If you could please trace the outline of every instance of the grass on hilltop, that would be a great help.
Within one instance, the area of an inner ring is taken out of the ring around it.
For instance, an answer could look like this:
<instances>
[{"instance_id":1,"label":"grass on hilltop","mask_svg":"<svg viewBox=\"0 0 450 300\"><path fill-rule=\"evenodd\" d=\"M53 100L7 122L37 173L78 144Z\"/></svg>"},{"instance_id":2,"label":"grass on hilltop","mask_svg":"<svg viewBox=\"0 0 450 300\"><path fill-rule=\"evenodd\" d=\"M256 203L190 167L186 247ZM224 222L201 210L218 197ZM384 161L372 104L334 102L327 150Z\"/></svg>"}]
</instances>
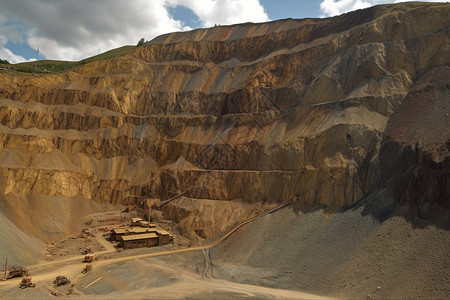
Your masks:
<instances>
[{"instance_id":1,"label":"grass on hilltop","mask_svg":"<svg viewBox=\"0 0 450 300\"><path fill-rule=\"evenodd\" d=\"M14 64L9 65L12 69L20 72L37 73L58 73L81 66L88 63L99 60L106 60L124 55L130 52L136 48L136 46L124 46L119 48L110 50L104 53L88 58L84 59L80 61L70 61L48 60L39 60L37 63L37 67L35 71L36 61Z\"/></svg>"}]
</instances>

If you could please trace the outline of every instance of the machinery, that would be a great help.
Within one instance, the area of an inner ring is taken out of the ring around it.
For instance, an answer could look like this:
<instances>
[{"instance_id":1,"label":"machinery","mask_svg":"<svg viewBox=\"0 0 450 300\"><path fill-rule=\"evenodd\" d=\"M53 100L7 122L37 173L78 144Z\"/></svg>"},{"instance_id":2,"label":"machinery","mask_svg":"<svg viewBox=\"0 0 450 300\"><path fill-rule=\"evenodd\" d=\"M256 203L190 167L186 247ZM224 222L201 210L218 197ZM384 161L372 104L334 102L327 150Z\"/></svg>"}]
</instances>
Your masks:
<instances>
[{"instance_id":1,"label":"machinery","mask_svg":"<svg viewBox=\"0 0 450 300\"><path fill-rule=\"evenodd\" d=\"M58 275L60 276L57 276L53 283L57 286L59 286L69 284L71 283L70 279L65 276L64 276Z\"/></svg>"},{"instance_id":2,"label":"machinery","mask_svg":"<svg viewBox=\"0 0 450 300\"><path fill-rule=\"evenodd\" d=\"M92 270L92 266L93 265L89 264L84 267L86 268L83 268L82 273L83 274L85 274Z\"/></svg>"},{"instance_id":3,"label":"machinery","mask_svg":"<svg viewBox=\"0 0 450 300\"><path fill-rule=\"evenodd\" d=\"M24 289L28 287L35 287L36 285L36 284L31 282L32 278L28 276L28 274L26 274L26 276L22 279L20 285L18 286L22 289Z\"/></svg>"},{"instance_id":4,"label":"machinery","mask_svg":"<svg viewBox=\"0 0 450 300\"><path fill-rule=\"evenodd\" d=\"M89 262L87 263L93 262L95 258L94 259L94 255L93 253L89 253L87 254L86 254L84 259L83 262Z\"/></svg>"},{"instance_id":5,"label":"machinery","mask_svg":"<svg viewBox=\"0 0 450 300\"><path fill-rule=\"evenodd\" d=\"M8 279L16 277L23 277L27 272L26 268L24 268L19 266L15 266L11 268L7 271L6 279Z\"/></svg>"}]
</instances>

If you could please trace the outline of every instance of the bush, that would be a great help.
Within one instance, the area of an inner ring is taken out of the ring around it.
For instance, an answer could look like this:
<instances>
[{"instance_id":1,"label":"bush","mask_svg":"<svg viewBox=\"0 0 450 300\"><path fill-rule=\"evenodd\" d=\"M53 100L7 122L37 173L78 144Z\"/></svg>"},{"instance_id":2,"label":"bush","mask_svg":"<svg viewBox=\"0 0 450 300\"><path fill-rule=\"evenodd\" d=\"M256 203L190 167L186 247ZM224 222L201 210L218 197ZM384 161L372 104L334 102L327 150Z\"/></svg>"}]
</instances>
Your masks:
<instances>
[{"instance_id":1,"label":"bush","mask_svg":"<svg viewBox=\"0 0 450 300\"><path fill-rule=\"evenodd\" d=\"M10 64L9 61L2 59L0 59L0 64Z\"/></svg>"},{"instance_id":2,"label":"bush","mask_svg":"<svg viewBox=\"0 0 450 300\"><path fill-rule=\"evenodd\" d=\"M137 44L137 46L140 46L144 44L145 43L145 39L143 38L141 38Z\"/></svg>"}]
</instances>

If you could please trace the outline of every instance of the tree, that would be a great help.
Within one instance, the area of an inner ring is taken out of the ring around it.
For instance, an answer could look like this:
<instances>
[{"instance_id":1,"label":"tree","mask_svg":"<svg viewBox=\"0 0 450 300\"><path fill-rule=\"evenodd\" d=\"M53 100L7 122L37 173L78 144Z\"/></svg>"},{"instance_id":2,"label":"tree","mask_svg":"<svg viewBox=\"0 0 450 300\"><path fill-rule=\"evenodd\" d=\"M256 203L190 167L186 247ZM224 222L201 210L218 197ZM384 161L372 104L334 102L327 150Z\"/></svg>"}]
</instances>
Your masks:
<instances>
[{"instance_id":1,"label":"tree","mask_svg":"<svg viewBox=\"0 0 450 300\"><path fill-rule=\"evenodd\" d=\"M0 64L10 64L8 60L4 59L6 60L3 59L0 59Z\"/></svg>"},{"instance_id":2,"label":"tree","mask_svg":"<svg viewBox=\"0 0 450 300\"><path fill-rule=\"evenodd\" d=\"M144 44L145 43L145 39L143 38L141 38L137 44L137 46L140 46Z\"/></svg>"}]
</instances>

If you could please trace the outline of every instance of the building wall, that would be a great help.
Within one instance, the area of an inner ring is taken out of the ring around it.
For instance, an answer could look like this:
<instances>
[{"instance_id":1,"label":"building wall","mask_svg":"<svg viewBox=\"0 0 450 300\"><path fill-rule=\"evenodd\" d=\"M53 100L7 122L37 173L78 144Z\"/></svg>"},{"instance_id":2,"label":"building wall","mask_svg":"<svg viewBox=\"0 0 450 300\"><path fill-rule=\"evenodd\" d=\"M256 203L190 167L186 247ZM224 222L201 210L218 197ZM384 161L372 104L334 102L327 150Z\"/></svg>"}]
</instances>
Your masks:
<instances>
[{"instance_id":1,"label":"building wall","mask_svg":"<svg viewBox=\"0 0 450 300\"><path fill-rule=\"evenodd\" d=\"M159 245L163 245L171 243L170 242L170 236L168 235L160 235L159 238Z\"/></svg>"},{"instance_id":2,"label":"building wall","mask_svg":"<svg viewBox=\"0 0 450 300\"><path fill-rule=\"evenodd\" d=\"M120 237L126 235L126 233L117 233L117 234L113 232L111 234L111 239L116 241L120 241L121 240Z\"/></svg>"},{"instance_id":3,"label":"building wall","mask_svg":"<svg viewBox=\"0 0 450 300\"><path fill-rule=\"evenodd\" d=\"M128 249L144 247L151 247L158 246L159 244L159 239L157 238L151 238L147 239L136 240L126 241L121 240L121 247L125 248L123 249Z\"/></svg>"}]
</instances>

